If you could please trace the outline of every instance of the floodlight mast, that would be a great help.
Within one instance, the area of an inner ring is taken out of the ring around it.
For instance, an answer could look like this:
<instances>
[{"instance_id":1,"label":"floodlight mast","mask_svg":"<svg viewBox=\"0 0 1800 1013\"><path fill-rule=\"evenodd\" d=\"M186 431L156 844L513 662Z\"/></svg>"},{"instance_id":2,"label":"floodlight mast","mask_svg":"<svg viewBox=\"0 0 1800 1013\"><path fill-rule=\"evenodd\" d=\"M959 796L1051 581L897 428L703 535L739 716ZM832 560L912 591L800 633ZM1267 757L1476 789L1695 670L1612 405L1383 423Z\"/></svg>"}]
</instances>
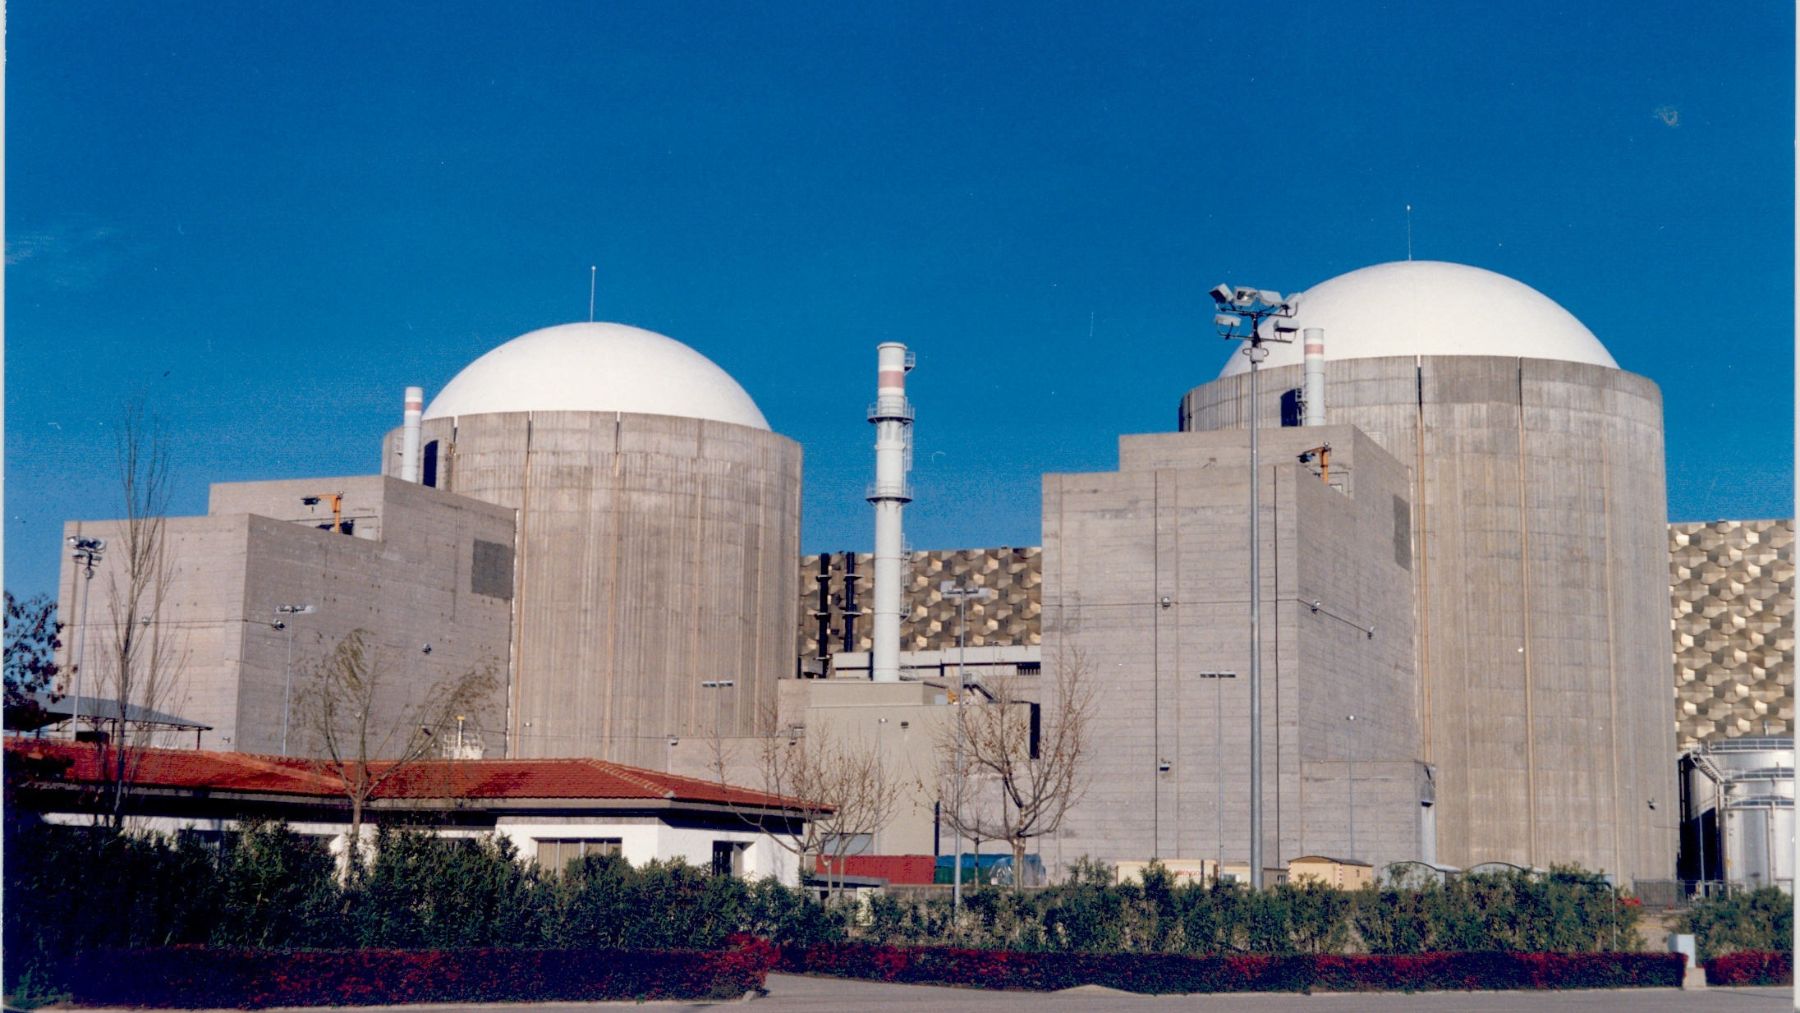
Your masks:
<instances>
[{"instance_id":1,"label":"floodlight mast","mask_svg":"<svg viewBox=\"0 0 1800 1013\"><path fill-rule=\"evenodd\" d=\"M1250 654L1248 676L1250 743L1250 875L1252 888L1264 887L1263 834L1261 663L1261 623L1259 431L1259 369L1268 354L1265 342L1292 342L1293 328L1281 326L1293 317L1295 296L1282 298L1278 292L1221 284L1210 292L1220 311L1214 321L1223 339L1244 341L1242 351L1250 362L1249 446L1250 492L1249 519L1249 604ZM1266 319L1272 324L1265 335L1261 326Z\"/></svg>"},{"instance_id":2,"label":"floodlight mast","mask_svg":"<svg viewBox=\"0 0 1800 1013\"><path fill-rule=\"evenodd\" d=\"M91 582L97 565L102 559L106 544L104 539L77 535L66 538L66 543L72 551L72 558L85 579L78 584L79 605L77 616L79 627L75 633L69 667L74 676L74 697L71 708L71 738L79 737L83 698L83 667L85 663L85 644L89 605L91 600Z\"/></svg>"}]
</instances>

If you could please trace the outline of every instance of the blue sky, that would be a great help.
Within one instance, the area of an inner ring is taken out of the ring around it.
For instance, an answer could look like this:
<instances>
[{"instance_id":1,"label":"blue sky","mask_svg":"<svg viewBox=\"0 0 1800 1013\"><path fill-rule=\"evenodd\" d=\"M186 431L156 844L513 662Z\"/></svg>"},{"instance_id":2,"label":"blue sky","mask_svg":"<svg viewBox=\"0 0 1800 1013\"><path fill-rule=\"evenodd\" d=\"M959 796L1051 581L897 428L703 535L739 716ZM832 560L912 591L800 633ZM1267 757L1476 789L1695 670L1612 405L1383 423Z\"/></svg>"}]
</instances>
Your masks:
<instances>
[{"instance_id":1,"label":"blue sky","mask_svg":"<svg viewBox=\"0 0 1800 1013\"><path fill-rule=\"evenodd\" d=\"M599 314L689 342L739 378L777 429L806 446L805 550L867 548L874 344L901 339L916 348L917 467L907 535L915 548L1038 543L1040 474L1113 467L1118 433L1172 429L1180 392L1215 375L1229 349L1211 332L1208 288L1222 279L1291 291L1406 253L1405 204L1414 205L1414 253L1511 274L1558 300L1665 394L1671 519L1791 516L1793 473L1793 5L1769 0L1713 7L1690 3L1100 4L510 4L36 3L7 10L5 586L26 594L54 587L62 519L117 515L111 432L127 400L146 399L173 436L177 511L203 513L208 481L371 473L408 383L435 391L484 350L528 329L585 317L589 264L599 265Z\"/></svg>"}]
</instances>

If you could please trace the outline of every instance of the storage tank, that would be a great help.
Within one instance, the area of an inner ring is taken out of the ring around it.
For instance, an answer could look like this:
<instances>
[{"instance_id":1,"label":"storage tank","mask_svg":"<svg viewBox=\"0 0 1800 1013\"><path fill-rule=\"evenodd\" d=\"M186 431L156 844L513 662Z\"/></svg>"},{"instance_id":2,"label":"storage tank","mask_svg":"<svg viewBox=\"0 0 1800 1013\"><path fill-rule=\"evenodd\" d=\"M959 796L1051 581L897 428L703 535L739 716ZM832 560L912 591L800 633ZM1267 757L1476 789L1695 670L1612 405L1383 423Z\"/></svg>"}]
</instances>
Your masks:
<instances>
[{"instance_id":1,"label":"storage tank","mask_svg":"<svg viewBox=\"0 0 1800 1013\"><path fill-rule=\"evenodd\" d=\"M1793 890L1795 815L1793 738L1781 737L1744 737L1709 744L1685 756L1683 766L1687 781L1684 821L1693 852L1684 861L1683 878L1720 881L1752 887L1773 886Z\"/></svg>"},{"instance_id":2,"label":"storage tank","mask_svg":"<svg viewBox=\"0 0 1800 1013\"><path fill-rule=\"evenodd\" d=\"M797 443L773 432L742 386L699 352L663 335L616 323L575 323L534 331L500 345L460 371L427 406L421 428L420 481L518 510L518 540L512 560L470 560L471 572L506 565L516 593L509 686L509 738L514 756L592 756L654 768L665 765L670 737L735 737L752 733L762 713L773 711L777 679L792 669L796 603L791 589L799 550L802 451ZM398 474L400 431L388 436L383 470Z\"/></svg>"},{"instance_id":3,"label":"storage tank","mask_svg":"<svg viewBox=\"0 0 1800 1013\"><path fill-rule=\"evenodd\" d=\"M1676 759L1670 673L1666 504L1661 394L1652 380L1623 370L1590 331L1554 301L1515 280L1465 265L1411 261L1371 266L1327 281L1297 296L1292 328L1322 328L1330 351L1325 363L1327 424L1355 424L1412 469L1411 526L1417 617L1415 640L1424 759L1436 768L1438 859L1462 868L1493 860L1540 868L1566 861L1635 878L1668 878L1675 857ZM1185 394L1178 418L1184 432L1246 427L1249 396L1247 362L1234 349L1219 377ZM1282 392L1302 386L1302 348L1274 343L1262 373L1261 426L1282 425Z\"/></svg>"}]
</instances>

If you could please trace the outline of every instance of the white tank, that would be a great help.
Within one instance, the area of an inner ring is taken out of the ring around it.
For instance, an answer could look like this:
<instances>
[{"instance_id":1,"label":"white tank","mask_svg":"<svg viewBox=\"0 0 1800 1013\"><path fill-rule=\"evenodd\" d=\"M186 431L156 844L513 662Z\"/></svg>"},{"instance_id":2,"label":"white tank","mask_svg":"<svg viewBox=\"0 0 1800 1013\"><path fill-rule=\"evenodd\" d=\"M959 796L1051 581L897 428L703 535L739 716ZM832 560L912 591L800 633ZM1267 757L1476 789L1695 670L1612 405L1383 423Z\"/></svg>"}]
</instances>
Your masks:
<instances>
[{"instance_id":1,"label":"white tank","mask_svg":"<svg viewBox=\"0 0 1800 1013\"><path fill-rule=\"evenodd\" d=\"M1795 752L1792 738L1748 737L1714 743L1688 755L1687 821L1697 822L1706 839L1694 842L1705 858L1704 877L1752 887L1773 886L1793 890L1795 815L1794 774Z\"/></svg>"}]
</instances>

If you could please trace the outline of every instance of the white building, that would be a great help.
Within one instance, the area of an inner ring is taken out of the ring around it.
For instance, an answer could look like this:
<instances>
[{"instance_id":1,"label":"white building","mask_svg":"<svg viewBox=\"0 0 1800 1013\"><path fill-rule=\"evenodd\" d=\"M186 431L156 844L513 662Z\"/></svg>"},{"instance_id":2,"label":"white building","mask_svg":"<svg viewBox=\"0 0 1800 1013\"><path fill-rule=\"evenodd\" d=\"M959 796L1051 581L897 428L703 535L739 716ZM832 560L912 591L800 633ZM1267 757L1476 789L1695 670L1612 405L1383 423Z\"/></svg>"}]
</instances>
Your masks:
<instances>
[{"instance_id":1,"label":"white building","mask_svg":"<svg viewBox=\"0 0 1800 1013\"><path fill-rule=\"evenodd\" d=\"M677 859L721 873L797 884L797 859L778 838L799 832L808 816L802 805L759 792L592 759L512 760L431 760L417 762L380 787L364 811L367 822L430 830L444 836L502 835L513 842L521 858L557 868L584 854L618 854L634 865ZM299 835L330 839L333 852L340 852L349 832L348 803L337 779L317 760L210 751L147 749L136 751L127 812L132 828L169 833L189 832L220 841L254 818L284 820ZM28 770L34 761L69 764L67 774L21 785L14 803L59 823L85 823L96 815L101 755L93 746L62 741L13 738L6 742L7 763Z\"/></svg>"}]
</instances>

